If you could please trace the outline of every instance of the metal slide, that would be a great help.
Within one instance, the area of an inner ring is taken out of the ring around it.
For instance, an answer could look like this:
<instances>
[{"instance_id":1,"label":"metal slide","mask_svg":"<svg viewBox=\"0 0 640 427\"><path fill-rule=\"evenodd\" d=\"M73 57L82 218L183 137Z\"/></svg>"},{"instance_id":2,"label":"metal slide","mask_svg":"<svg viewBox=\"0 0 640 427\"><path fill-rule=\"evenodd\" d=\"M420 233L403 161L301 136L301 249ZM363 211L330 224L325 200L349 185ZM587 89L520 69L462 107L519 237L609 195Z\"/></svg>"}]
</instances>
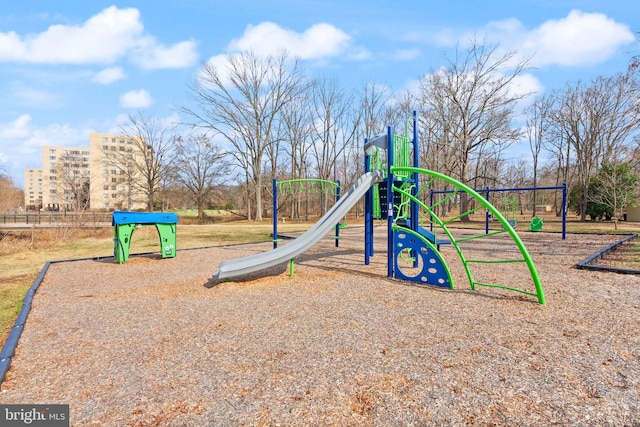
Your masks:
<instances>
[{"instance_id":1,"label":"metal slide","mask_svg":"<svg viewBox=\"0 0 640 427\"><path fill-rule=\"evenodd\" d=\"M357 181L323 217L306 232L299 237L287 244L270 251L241 258L222 262L213 277L217 279L222 279L240 276L275 266L289 261L310 248L326 235L366 193L371 186L383 179L382 172L369 172L361 176Z\"/></svg>"}]
</instances>

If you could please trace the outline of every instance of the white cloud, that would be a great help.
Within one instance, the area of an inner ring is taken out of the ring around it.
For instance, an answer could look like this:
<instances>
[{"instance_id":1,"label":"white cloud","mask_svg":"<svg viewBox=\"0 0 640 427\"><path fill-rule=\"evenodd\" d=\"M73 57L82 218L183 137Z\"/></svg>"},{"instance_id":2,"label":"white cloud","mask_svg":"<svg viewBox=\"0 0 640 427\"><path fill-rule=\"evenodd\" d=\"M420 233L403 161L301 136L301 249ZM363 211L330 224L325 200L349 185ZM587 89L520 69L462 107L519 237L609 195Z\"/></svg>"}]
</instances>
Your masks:
<instances>
[{"instance_id":1,"label":"white cloud","mask_svg":"<svg viewBox=\"0 0 640 427\"><path fill-rule=\"evenodd\" d=\"M529 73L522 73L514 78L511 83L509 87L509 92L513 95L519 96L529 94L535 94L543 92L544 88L540 81L533 75Z\"/></svg>"},{"instance_id":2,"label":"white cloud","mask_svg":"<svg viewBox=\"0 0 640 427\"><path fill-rule=\"evenodd\" d=\"M101 84L107 85L115 81L123 79L125 77L125 73L121 67L108 67L97 73L96 73L92 79L92 81Z\"/></svg>"},{"instance_id":3,"label":"white cloud","mask_svg":"<svg viewBox=\"0 0 640 427\"><path fill-rule=\"evenodd\" d=\"M128 55L136 62L141 62L145 68L172 68L192 65L197 57L194 41L184 41L168 47L157 43L154 37L144 34L144 27L140 19L140 12L134 8L119 9L115 6L111 6L94 15L81 25L53 25L41 33L22 36L13 31L0 34L0 62L18 62L60 64L110 64ZM168 55L176 55L170 60L166 59Z\"/></svg>"},{"instance_id":4,"label":"white cloud","mask_svg":"<svg viewBox=\"0 0 640 427\"><path fill-rule=\"evenodd\" d=\"M120 96L120 103L123 108L145 108L150 106L152 102L151 94L144 89L139 90L133 90L126 93Z\"/></svg>"},{"instance_id":5,"label":"white cloud","mask_svg":"<svg viewBox=\"0 0 640 427\"><path fill-rule=\"evenodd\" d=\"M391 57L393 60L404 61L409 61L414 60L422 55L421 50L413 48L415 49L405 49L399 50L393 53Z\"/></svg>"},{"instance_id":6,"label":"white cloud","mask_svg":"<svg viewBox=\"0 0 640 427\"><path fill-rule=\"evenodd\" d=\"M303 59L319 59L343 54L350 47L351 37L341 30L327 23L316 24L301 33L283 28L272 22L264 22L257 25L249 25L241 38L232 40L228 47L229 52L254 50L257 54L266 55L282 50L286 50L290 53Z\"/></svg>"},{"instance_id":7,"label":"white cloud","mask_svg":"<svg viewBox=\"0 0 640 427\"><path fill-rule=\"evenodd\" d=\"M227 54L222 54L211 57L207 62L207 63L216 70L215 71L220 79L224 85L228 85L232 82L229 76L229 67L228 56L233 54L225 55ZM204 75L204 71L202 68L198 74L199 82L207 86L208 78Z\"/></svg>"},{"instance_id":8,"label":"white cloud","mask_svg":"<svg viewBox=\"0 0 640 427\"><path fill-rule=\"evenodd\" d=\"M25 107L42 110L45 109L53 109L62 108L63 102L60 95L44 90L38 89L28 85L19 82L12 85L10 90L5 93L5 97L13 100L14 105L21 107Z\"/></svg>"},{"instance_id":9,"label":"white cloud","mask_svg":"<svg viewBox=\"0 0 640 427\"><path fill-rule=\"evenodd\" d=\"M361 47L353 46L351 37L341 30L329 24L323 23L316 24L301 33L288 29L283 28L272 22L264 22L257 25L248 25L242 37L230 41L227 47L228 54L215 55L206 62L215 68L221 81L225 84L229 84L228 56L251 51L257 55L264 56L273 55L285 50L291 55L304 60L312 60L319 64L328 58L340 56L347 60L362 60L370 57L370 52ZM206 84L206 79L202 79L202 71L199 76L202 83Z\"/></svg>"},{"instance_id":10,"label":"white cloud","mask_svg":"<svg viewBox=\"0 0 640 427\"><path fill-rule=\"evenodd\" d=\"M143 68L147 69L170 68L180 68L187 67L193 64L197 61L198 57L195 47L195 42L191 41L186 41L175 44L171 46L165 46L152 41L147 49L141 49L140 55L132 57L132 60Z\"/></svg>"},{"instance_id":11,"label":"white cloud","mask_svg":"<svg viewBox=\"0 0 640 427\"><path fill-rule=\"evenodd\" d=\"M626 25L616 22L602 13L585 13L574 9L566 18L558 20L551 20L546 22L531 33L529 38L532 46L537 48L536 64L545 64L574 65L599 63L605 61L615 54L619 47L633 42L636 38Z\"/></svg>"},{"instance_id":12,"label":"white cloud","mask_svg":"<svg viewBox=\"0 0 640 427\"><path fill-rule=\"evenodd\" d=\"M29 135L30 130L29 130L28 126L32 118L29 114L22 114L15 120L11 122L4 124L0 125L0 140L7 140L7 144L12 140L17 140L25 138Z\"/></svg>"},{"instance_id":13,"label":"white cloud","mask_svg":"<svg viewBox=\"0 0 640 427\"><path fill-rule=\"evenodd\" d=\"M492 44L498 44L501 50L518 52L519 57L533 57L532 66L552 65L569 66L597 64L608 60L623 46L630 44L635 40L634 34L627 26L612 19L601 13L588 13L573 9L565 18L548 20L536 28L529 30L517 19L513 18L492 22L473 32L463 32L447 29L435 35L434 39L438 44L449 46L459 43L467 46L473 39L483 39Z\"/></svg>"},{"instance_id":14,"label":"white cloud","mask_svg":"<svg viewBox=\"0 0 640 427\"><path fill-rule=\"evenodd\" d=\"M92 129L72 127L66 124L56 124L40 127L33 125L32 117L28 114L22 114L13 121L6 123L0 123L0 157L4 157L7 171L18 184L22 182L24 168L41 168L41 147L48 145L73 146L88 146L88 136Z\"/></svg>"}]
</instances>

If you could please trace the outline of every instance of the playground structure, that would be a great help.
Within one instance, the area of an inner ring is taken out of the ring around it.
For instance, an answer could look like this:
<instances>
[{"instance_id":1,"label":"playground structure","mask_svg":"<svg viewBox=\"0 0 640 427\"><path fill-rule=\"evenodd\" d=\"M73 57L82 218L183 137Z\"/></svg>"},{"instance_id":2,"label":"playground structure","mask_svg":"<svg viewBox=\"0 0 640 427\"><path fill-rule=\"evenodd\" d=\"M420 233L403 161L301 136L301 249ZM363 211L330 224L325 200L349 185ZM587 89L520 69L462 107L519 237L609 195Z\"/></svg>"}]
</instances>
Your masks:
<instances>
[{"instance_id":1,"label":"playground structure","mask_svg":"<svg viewBox=\"0 0 640 427\"><path fill-rule=\"evenodd\" d=\"M131 238L136 228L141 225L155 225L158 232L160 243L160 250L162 258L171 258L176 256L176 224L179 218L173 213L135 212L115 211L112 216L112 226L114 226L114 258L119 265L128 260L130 250Z\"/></svg>"},{"instance_id":2,"label":"playground structure","mask_svg":"<svg viewBox=\"0 0 640 427\"><path fill-rule=\"evenodd\" d=\"M417 113L413 112L411 136L407 124L406 135L394 135L393 128L388 126L387 133L365 141L365 173L357 181L316 224L298 238L281 247L277 247L277 225L274 224L274 250L238 259L223 261L212 277L219 279L241 276L287 262L292 265L294 258L314 245L332 229L361 198L365 197L364 263L368 265L374 253L374 241L373 237L374 219L387 219L387 277L454 289L454 285L450 270L441 251L441 246L452 247L461 262L472 289L483 286L505 289L536 297L540 304L546 304L544 293L537 271L529 253L507 218L482 195L464 184L443 174L418 167ZM514 287L507 284L492 283L476 280L473 266L477 264L507 264L516 263L525 265L532 280L534 291ZM489 238L505 233L510 237L520 256L506 259L467 259L462 249L465 243L476 239ZM475 235L456 236L450 225L457 220L482 209L502 224L502 230ZM458 196L461 192L475 200L477 206L452 218L442 219L435 213L437 205ZM436 204L427 205L424 200L431 188L455 188ZM276 204L274 200L274 217L277 224Z\"/></svg>"}]
</instances>

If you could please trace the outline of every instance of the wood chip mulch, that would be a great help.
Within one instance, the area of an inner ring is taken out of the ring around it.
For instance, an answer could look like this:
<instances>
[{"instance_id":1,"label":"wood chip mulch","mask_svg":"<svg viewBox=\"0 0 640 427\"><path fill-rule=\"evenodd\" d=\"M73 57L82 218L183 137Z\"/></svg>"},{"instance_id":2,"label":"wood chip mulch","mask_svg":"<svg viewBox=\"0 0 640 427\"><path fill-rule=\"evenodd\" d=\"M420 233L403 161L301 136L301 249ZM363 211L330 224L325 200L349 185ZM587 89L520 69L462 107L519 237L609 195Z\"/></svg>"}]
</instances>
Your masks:
<instances>
[{"instance_id":1,"label":"wood chip mulch","mask_svg":"<svg viewBox=\"0 0 640 427\"><path fill-rule=\"evenodd\" d=\"M343 229L339 249L329 237L296 260L294 277L289 277L286 264L243 281L216 283L210 278L221 261L271 249L271 243L182 251L173 260L152 256L132 256L126 264L116 265L111 258L52 264L33 300L33 307L0 394L0 403L69 403L72 425L164 426L309 425L456 425L531 426L640 425L640 277L574 269L575 264L598 249L616 241L616 236L570 234L565 242L556 234L522 232L522 237L537 266L546 294L547 306L540 306L534 297L490 287L471 291L452 247L441 249L454 275L456 290L416 285L387 278L384 237L377 236L377 255L364 267L362 228ZM531 278L521 264L481 264L476 267L482 282L492 281L532 290ZM469 242L464 255L499 259L513 255L514 246L499 238L493 243L481 239Z\"/></svg>"}]
</instances>

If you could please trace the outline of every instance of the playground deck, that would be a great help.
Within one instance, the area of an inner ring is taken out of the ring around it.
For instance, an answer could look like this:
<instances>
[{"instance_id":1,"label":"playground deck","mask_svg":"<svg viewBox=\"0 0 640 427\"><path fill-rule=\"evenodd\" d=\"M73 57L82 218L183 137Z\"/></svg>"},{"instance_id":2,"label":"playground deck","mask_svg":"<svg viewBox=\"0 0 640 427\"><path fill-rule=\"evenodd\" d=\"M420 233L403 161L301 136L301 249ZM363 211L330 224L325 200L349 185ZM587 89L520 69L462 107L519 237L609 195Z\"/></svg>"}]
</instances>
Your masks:
<instances>
[{"instance_id":1,"label":"playground deck","mask_svg":"<svg viewBox=\"0 0 640 427\"><path fill-rule=\"evenodd\" d=\"M72 425L484 425L634 425L640 423L640 277L579 270L571 267L594 251L619 239L614 236L571 235L563 242L556 233L521 233L537 267L548 299L546 308L528 296L493 288L470 291L462 270L451 263L457 290L414 285L386 278L383 229L376 229L376 248L380 251L369 266L363 266L362 227L344 229L338 250L328 237L296 260L294 277L289 277L286 265L252 275L251 280L214 283L210 277L221 261L271 249L271 243L182 251L174 258L132 255L128 262L119 266L110 258L52 264L33 300L33 307L0 394L0 403L70 403ZM518 285L529 277L510 265L481 265L485 273ZM467 250L500 255L501 244L478 241Z\"/></svg>"}]
</instances>

